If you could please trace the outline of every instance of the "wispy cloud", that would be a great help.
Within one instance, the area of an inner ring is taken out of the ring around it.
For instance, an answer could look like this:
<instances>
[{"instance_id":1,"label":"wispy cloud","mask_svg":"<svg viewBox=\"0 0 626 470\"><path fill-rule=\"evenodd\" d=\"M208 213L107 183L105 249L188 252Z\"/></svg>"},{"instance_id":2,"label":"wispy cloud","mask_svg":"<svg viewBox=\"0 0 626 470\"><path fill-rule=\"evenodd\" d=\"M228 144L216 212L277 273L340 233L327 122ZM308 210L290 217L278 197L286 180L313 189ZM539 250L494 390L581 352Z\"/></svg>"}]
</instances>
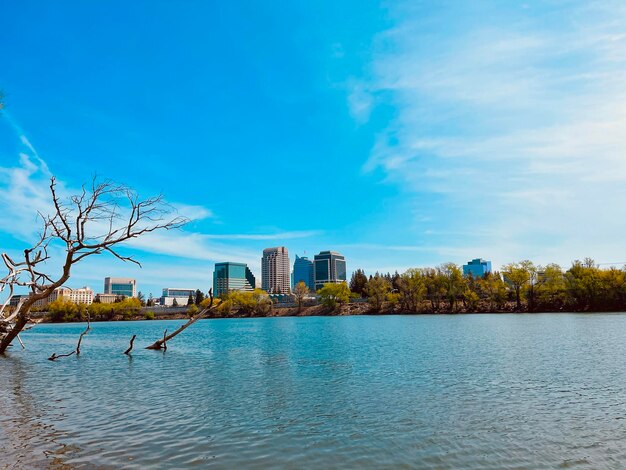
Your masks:
<instances>
[{"instance_id":1,"label":"wispy cloud","mask_svg":"<svg viewBox=\"0 0 626 470\"><path fill-rule=\"evenodd\" d=\"M217 234L203 235L207 239L239 240L284 240L306 238L320 235L323 231L315 230L309 230L307 231L293 231L279 232L267 234Z\"/></svg>"},{"instance_id":2,"label":"wispy cloud","mask_svg":"<svg viewBox=\"0 0 626 470\"><path fill-rule=\"evenodd\" d=\"M445 25L454 16L473 12L470 1L455 3L454 11L439 8L421 9L412 3L399 4L395 12L399 24L379 36L367 88L396 109L396 116L379 136L364 171L382 170L386 180L437 202L421 230L462 227L468 236L448 241L465 250L466 256L495 253L508 259L534 255L544 260L551 256L563 262L577 256L624 257L626 251L619 242L626 227L626 133L626 33L626 8L622 2L603 1L595 2L568 2L546 5L533 4L527 13L516 7L490 7L454 30ZM503 253L499 247L504 246L511 252Z\"/></svg>"},{"instance_id":3,"label":"wispy cloud","mask_svg":"<svg viewBox=\"0 0 626 470\"><path fill-rule=\"evenodd\" d=\"M208 234L186 229L150 233L138 238L129 240L120 248L129 254L135 253L145 267L158 269L159 273L149 273L145 269L140 276L144 283L151 279L164 285L168 284L167 279L187 282L193 285L210 282L213 262L230 260L248 263L253 271L257 271L260 255L259 251L237 244L242 241L286 240L312 237L322 233L316 230L296 231L278 231L271 233L233 234ZM0 205L3 209L3 215L0 219L0 231L31 244L41 226L41 221L37 219L37 212L45 214L54 212L50 198L49 183L51 173L46 164L24 134L20 132L19 139L24 147L16 166L0 166ZM100 256L75 268L72 282L88 283L115 272L134 273L139 268L123 264L105 256ZM202 206L179 203L170 204L178 214L195 221L215 217L212 211ZM62 180L57 180L59 193L63 198L78 192L65 184ZM62 254L52 250L52 260L48 263L50 270L58 265ZM166 269L165 259L169 257L171 265ZM154 263L154 256L162 260L159 265ZM18 132L19 127L11 120L12 127ZM192 282L197 273L202 273L201 277Z\"/></svg>"}]
</instances>

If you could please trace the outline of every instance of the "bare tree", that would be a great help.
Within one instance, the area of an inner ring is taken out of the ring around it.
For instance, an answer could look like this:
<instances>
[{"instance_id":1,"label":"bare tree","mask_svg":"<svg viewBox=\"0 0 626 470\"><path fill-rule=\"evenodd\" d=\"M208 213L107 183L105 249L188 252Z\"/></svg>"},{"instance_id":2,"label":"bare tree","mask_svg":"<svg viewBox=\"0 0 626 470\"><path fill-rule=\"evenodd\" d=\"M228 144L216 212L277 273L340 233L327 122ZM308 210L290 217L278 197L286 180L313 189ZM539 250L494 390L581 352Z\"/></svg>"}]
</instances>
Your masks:
<instances>
[{"instance_id":1,"label":"bare tree","mask_svg":"<svg viewBox=\"0 0 626 470\"><path fill-rule=\"evenodd\" d=\"M9 296L0 309L0 354L2 354L29 322L31 309L37 301L45 299L70 278L72 267L89 256L108 253L125 262L140 263L131 257L122 255L117 248L124 242L161 229L168 230L178 228L187 223L187 218L172 215L172 208L166 204L161 195L142 200L131 188L108 181L98 182L94 176L90 187L83 186L80 194L65 198L58 195L56 179L52 176L50 186L52 215L39 214L43 224L38 242L32 247L24 250L22 259L15 261L6 252L0 255L8 272L0 281L0 293L8 291ZM61 271L56 276L44 273L45 262L49 260L52 247L61 244L64 254ZM27 287L30 295L21 301L12 313L6 316L5 311L15 287Z\"/></svg>"}]
</instances>

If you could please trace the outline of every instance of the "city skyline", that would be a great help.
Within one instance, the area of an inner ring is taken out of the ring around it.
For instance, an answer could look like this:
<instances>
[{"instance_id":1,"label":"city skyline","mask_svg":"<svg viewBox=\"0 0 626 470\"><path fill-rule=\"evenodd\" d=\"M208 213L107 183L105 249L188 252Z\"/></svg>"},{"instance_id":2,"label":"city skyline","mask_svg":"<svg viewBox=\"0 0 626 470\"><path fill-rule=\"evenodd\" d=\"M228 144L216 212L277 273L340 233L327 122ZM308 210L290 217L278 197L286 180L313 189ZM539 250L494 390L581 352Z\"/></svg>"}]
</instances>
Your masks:
<instances>
[{"instance_id":1,"label":"city skyline","mask_svg":"<svg viewBox=\"0 0 626 470\"><path fill-rule=\"evenodd\" d=\"M626 252L620 237L626 227L626 209L621 203L626 175L622 77L626 75L625 7L618 1L481 5L465 0L448 7L434 2L396 2L391 5L321 2L314 5L284 3L249 6L189 2L186 6L148 3L75 4L62 10L44 3L35 10L16 3L5 8L10 21L0 32L7 51L0 80L6 106L0 117L0 248L13 254L35 241L37 211L49 208L48 178L55 174L62 194L74 194L95 174L127 184L145 195L161 193L191 222L182 229L131 242L124 251L142 261L143 269L103 255L76 266L70 285L97 285L108 275L139 279L138 290L156 295L166 285L211 287L213 263L231 260L246 263L260 279L259 252L267 246L287 246L292 253L310 256L327 249L338 250L349 260L348 279L353 269L390 272L451 262L460 265L479 255L491 259L495 270L507 262L530 258L540 263L557 262L567 269L572 260L590 256L600 263L624 264Z\"/></svg>"}]
</instances>

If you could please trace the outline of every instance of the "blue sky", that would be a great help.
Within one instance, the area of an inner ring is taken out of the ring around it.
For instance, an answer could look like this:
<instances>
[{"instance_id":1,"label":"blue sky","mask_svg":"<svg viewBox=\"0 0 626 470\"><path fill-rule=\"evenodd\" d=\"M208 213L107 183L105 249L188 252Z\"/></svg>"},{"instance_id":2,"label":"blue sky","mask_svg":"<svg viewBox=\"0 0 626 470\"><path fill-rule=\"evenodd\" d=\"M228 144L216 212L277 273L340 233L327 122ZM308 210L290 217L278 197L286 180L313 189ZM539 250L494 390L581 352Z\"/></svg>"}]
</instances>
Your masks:
<instances>
[{"instance_id":1,"label":"blue sky","mask_svg":"<svg viewBox=\"0 0 626 470\"><path fill-rule=\"evenodd\" d=\"M261 249L285 244L292 255L334 249L346 254L349 269L397 270L484 257L498 265L520 259L567 264L588 255L605 264L626 262L623 234L626 227L626 88L626 5L617 1L552 1L536 2L355 2L68 2L19 2L5 6L0 38L3 49L0 86L6 93L6 110L0 120L0 250L16 253L34 238L36 210L46 206L46 179L54 173L68 195L95 173L127 184L146 196L160 192L193 221L181 231L150 237L129 247L144 264L143 270L103 255L76 267L70 286L89 285L100 291L104 275L136 276L141 291L158 295L163 286L209 289L214 261L244 261L259 275Z\"/></svg>"}]
</instances>

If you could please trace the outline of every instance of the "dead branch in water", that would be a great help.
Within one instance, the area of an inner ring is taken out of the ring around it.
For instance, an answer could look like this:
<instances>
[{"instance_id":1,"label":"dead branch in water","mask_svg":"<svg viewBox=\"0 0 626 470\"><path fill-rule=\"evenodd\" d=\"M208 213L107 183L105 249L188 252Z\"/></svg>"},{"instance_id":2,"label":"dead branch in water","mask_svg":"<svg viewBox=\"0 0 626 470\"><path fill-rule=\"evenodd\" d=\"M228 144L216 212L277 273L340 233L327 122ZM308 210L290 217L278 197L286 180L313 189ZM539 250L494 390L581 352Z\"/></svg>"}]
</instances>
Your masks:
<instances>
[{"instance_id":1,"label":"dead branch in water","mask_svg":"<svg viewBox=\"0 0 626 470\"><path fill-rule=\"evenodd\" d=\"M87 326L85 330L80 334L78 342L75 350L68 354L56 355L56 353L53 353L48 359L48 360L53 361L59 358L64 357L68 357L74 354L79 355L80 355L80 348L82 341L83 337L90 331L90 318L88 314L87 325Z\"/></svg>"},{"instance_id":2,"label":"dead branch in water","mask_svg":"<svg viewBox=\"0 0 626 470\"><path fill-rule=\"evenodd\" d=\"M154 342L154 343L145 349L156 350L167 349L167 345L166 342L169 341L194 323L200 319L205 317L208 312L212 309L214 299L212 291L212 287L209 291L210 301L209 305L194 316L190 318L187 322L179 327L179 328L169 335L167 335L167 330L166 330L163 338Z\"/></svg>"},{"instance_id":3,"label":"dead branch in water","mask_svg":"<svg viewBox=\"0 0 626 470\"><path fill-rule=\"evenodd\" d=\"M130 342L130 344L127 350L123 352L125 353L123 354L129 355L133 348L135 337L136 339L136 334L134 334L131 339Z\"/></svg>"},{"instance_id":4,"label":"dead branch in water","mask_svg":"<svg viewBox=\"0 0 626 470\"><path fill-rule=\"evenodd\" d=\"M56 353L53 353L47 360L54 361L59 358L72 356L73 355L77 352L76 351L72 351L71 353L59 355L56 355Z\"/></svg>"}]
</instances>

